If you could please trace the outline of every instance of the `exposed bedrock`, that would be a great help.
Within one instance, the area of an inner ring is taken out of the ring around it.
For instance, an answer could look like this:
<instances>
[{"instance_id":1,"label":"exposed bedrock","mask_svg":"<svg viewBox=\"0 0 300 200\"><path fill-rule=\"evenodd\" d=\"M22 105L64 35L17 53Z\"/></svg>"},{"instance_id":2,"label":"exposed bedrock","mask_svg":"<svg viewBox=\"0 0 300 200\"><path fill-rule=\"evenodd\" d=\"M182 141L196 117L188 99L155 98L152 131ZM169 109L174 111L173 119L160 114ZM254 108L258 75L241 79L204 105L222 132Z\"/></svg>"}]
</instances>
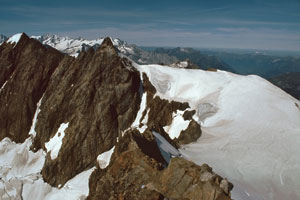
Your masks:
<instances>
[{"instance_id":1,"label":"exposed bedrock","mask_svg":"<svg viewBox=\"0 0 300 200\"><path fill-rule=\"evenodd\" d=\"M10 137L13 141L23 143L28 136L34 114L36 109L36 105L46 89L50 78L55 69L57 68L64 55L58 51L52 48L47 48L37 41L29 38L24 32L17 43L3 43L0 47L0 127L0 141L5 137Z\"/></svg>"},{"instance_id":2,"label":"exposed bedrock","mask_svg":"<svg viewBox=\"0 0 300 200\"><path fill-rule=\"evenodd\" d=\"M174 101L170 101L163 99L156 95L156 90L149 80L146 74L143 74L143 84L144 90L147 94L147 106L143 113L142 121L146 114L149 109L148 118L148 122L147 122L149 129L155 129L161 133L165 133L163 127L171 125L173 120L173 113L177 111L184 111L183 118L190 121L189 125L188 125L187 129L183 130L179 136L179 137L174 140L177 146L181 144L185 144L197 141L197 140L201 135L201 128L199 124L193 119L193 115L195 115L195 110L189 110L190 107L188 103L183 103Z\"/></svg>"},{"instance_id":3,"label":"exposed bedrock","mask_svg":"<svg viewBox=\"0 0 300 200\"><path fill-rule=\"evenodd\" d=\"M127 59L119 57L110 39L106 38L98 50L89 49L88 52L82 52L75 60L68 58L62 61L60 65L51 78L50 82L42 101L41 111L38 116L36 129L37 135L35 139L33 149L45 148L45 143L55 136L58 129L62 123L69 123L68 127L65 131L65 135L62 141L61 148L56 159L52 159L48 152L45 164L42 171L43 178L52 185L57 186L64 183L71 178L82 171L95 165L95 160L99 154L110 149L115 144L119 133L130 126L134 119L140 103L140 98L138 90L140 83L139 73L132 67Z\"/></svg>"},{"instance_id":4,"label":"exposed bedrock","mask_svg":"<svg viewBox=\"0 0 300 200\"><path fill-rule=\"evenodd\" d=\"M90 190L88 199L128 199L132 200L137 199L148 199L157 200L166 198L169 199L178 199L224 200L230 199L230 191L233 185L225 179L215 174L209 166L205 164L199 167L195 164L182 158L173 158L167 167L163 167L164 164L155 141L154 136L151 132L147 130L141 135L137 130L133 130L126 133L117 144L111 159L110 165L105 169L97 168L91 176L89 184ZM148 146L144 144L151 144L151 151L149 151Z\"/></svg>"}]
</instances>

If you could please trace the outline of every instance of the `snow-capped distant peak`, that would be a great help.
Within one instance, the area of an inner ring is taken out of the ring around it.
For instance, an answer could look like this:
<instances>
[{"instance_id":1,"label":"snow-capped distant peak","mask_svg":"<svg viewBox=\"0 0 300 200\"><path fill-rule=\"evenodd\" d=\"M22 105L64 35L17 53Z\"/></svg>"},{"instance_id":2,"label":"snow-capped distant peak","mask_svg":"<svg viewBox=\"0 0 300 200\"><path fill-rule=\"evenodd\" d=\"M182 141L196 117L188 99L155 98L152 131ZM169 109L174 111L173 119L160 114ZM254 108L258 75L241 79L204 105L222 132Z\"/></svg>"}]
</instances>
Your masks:
<instances>
[{"instance_id":1,"label":"snow-capped distant peak","mask_svg":"<svg viewBox=\"0 0 300 200\"><path fill-rule=\"evenodd\" d=\"M17 34L16 34L10 37L7 41L7 43L15 43L15 45L18 43L23 33L19 33Z\"/></svg>"},{"instance_id":2,"label":"snow-capped distant peak","mask_svg":"<svg viewBox=\"0 0 300 200\"><path fill-rule=\"evenodd\" d=\"M47 34L49 35L37 36L31 36L31 38L35 39L46 45L50 46L64 53L66 53L72 56L77 57L81 51L84 51L90 48L98 48L102 43L104 39L103 37L97 38L99 39L89 40L85 39L81 37L75 38L66 37L66 36L51 35ZM134 54L134 51L130 45L129 45L125 42L117 38L114 38L116 39L110 37L111 40L113 44L121 53L126 54Z\"/></svg>"}]
</instances>

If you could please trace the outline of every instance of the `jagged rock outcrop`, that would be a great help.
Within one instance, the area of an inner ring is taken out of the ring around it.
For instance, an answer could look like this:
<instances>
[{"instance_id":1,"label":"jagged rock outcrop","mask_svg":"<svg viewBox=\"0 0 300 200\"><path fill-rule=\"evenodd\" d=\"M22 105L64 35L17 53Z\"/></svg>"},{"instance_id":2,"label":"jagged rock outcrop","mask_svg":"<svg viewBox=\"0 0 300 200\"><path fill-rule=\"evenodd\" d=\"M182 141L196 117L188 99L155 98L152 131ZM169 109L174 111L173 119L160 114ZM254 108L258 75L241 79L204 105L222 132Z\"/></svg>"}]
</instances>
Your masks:
<instances>
[{"instance_id":1,"label":"jagged rock outcrop","mask_svg":"<svg viewBox=\"0 0 300 200\"><path fill-rule=\"evenodd\" d=\"M176 110L185 111L183 115L185 120L190 120L190 124L188 126L186 130L182 131L179 137L174 140L177 146L181 144L185 144L189 143L194 142L201 136L201 128L199 124L192 119L192 117L196 112L193 110L186 110L191 107L189 107L188 103L184 103L172 101L170 103L168 100L162 99L158 96L155 96L156 90L149 80L146 74L143 74L143 83L144 91L147 92L147 108L144 110L143 115L140 121L142 121L149 109L147 125L151 129L155 129L161 133L165 134L163 127L170 125L172 123L173 117L172 115Z\"/></svg>"},{"instance_id":2,"label":"jagged rock outcrop","mask_svg":"<svg viewBox=\"0 0 300 200\"><path fill-rule=\"evenodd\" d=\"M193 163L182 158L172 158L168 166L164 168L158 146L157 146L153 135L150 131L146 131L142 136L136 129L125 134L119 141L116 146L109 166L105 169L97 168L91 176L89 184L90 185L89 200L96 199L123 199L138 200L147 199L157 200L162 199L191 199L212 200L216 199L221 200L230 199L230 191L233 185L226 180L212 172L212 169L206 165L198 166ZM148 145L151 145L150 150Z\"/></svg>"},{"instance_id":3,"label":"jagged rock outcrop","mask_svg":"<svg viewBox=\"0 0 300 200\"><path fill-rule=\"evenodd\" d=\"M69 123L68 127L65 131L65 135L63 139L61 148L56 159L51 158L50 154L47 155L45 164L42 173L44 179L52 185L57 186L64 183L71 178L85 169L94 165L94 162L99 154L111 148L115 143L120 132L128 128L135 118L140 102L139 90L140 84L139 74L129 63L127 59L119 57L110 39L106 38L99 49L95 52L92 48L87 52L82 52L76 59L68 58L64 59L51 78L49 85L42 100L41 111L38 116L36 129L37 135L35 139L33 149L44 148L47 152L45 145L51 138L55 136L58 129L62 123Z\"/></svg>"},{"instance_id":4,"label":"jagged rock outcrop","mask_svg":"<svg viewBox=\"0 0 300 200\"><path fill-rule=\"evenodd\" d=\"M36 109L36 105L46 89L50 78L52 74L59 64L59 62L63 59L64 55L58 51L52 48L47 48L37 41L29 38L24 32L17 43L4 42L0 47L0 129L0 137L1 141L4 137L8 137L12 139L16 142L23 142L28 136L29 131L32 124L32 120Z\"/></svg>"}]
</instances>

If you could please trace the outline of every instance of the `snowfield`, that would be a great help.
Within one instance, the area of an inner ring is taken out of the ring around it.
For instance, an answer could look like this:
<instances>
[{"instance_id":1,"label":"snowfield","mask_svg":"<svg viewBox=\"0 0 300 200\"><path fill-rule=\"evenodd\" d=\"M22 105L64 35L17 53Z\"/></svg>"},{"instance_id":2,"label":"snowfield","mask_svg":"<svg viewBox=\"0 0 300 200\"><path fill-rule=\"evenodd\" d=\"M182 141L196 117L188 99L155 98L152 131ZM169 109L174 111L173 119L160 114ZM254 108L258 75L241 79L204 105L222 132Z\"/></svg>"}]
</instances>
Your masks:
<instances>
[{"instance_id":1,"label":"snowfield","mask_svg":"<svg viewBox=\"0 0 300 200\"><path fill-rule=\"evenodd\" d=\"M200 70L193 70L181 69L157 65L135 65L138 70L147 74L151 82L157 90L157 95L164 99L173 100L181 102L188 102L192 109L196 110L196 119L202 126L203 134L196 143L182 146L180 150L183 156L199 164L206 163L213 167L215 172L229 179L235 185L232 194L233 199L252 200L267 200L300 199L300 155L300 111L296 104L300 105L300 102L267 81L257 76L242 76L223 71L212 72Z\"/></svg>"}]
</instances>

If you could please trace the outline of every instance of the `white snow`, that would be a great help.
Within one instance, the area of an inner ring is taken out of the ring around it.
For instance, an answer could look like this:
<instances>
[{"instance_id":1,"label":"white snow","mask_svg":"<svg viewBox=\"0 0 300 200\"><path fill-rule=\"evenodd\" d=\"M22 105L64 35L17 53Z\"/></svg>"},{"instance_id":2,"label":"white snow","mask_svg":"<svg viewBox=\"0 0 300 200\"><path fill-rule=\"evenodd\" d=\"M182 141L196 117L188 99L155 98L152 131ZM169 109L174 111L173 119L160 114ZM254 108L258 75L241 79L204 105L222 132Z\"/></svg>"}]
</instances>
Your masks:
<instances>
[{"instance_id":1,"label":"white snow","mask_svg":"<svg viewBox=\"0 0 300 200\"><path fill-rule=\"evenodd\" d=\"M173 121L172 121L171 125L163 127L164 129L169 135L171 139L178 138L180 135L181 131L182 131L186 130L190 122L189 120L184 120L183 115L185 111L177 110L176 112L172 114Z\"/></svg>"},{"instance_id":2,"label":"white snow","mask_svg":"<svg viewBox=\"0 0 300 200\"><path fill-rule=\"evenodd\" d=\"M43 181L40 172L44 164L46 153L41 149L35 153L30 151L29 149L32 143L31 138L26 139L25 143L19 144L14 143L8 138L4 138L0 143L0 199L19 199L28 200L35 199L46 200L63 199L74 200L85 199L89 192L88 182L90 174L94 171L95 167L88 170L84 171L71 179L60 189L52 187Z\"/></svg>"},{"instance_id":3,"label":"white snow","mask_svg":"<svg viewBox=\"0 0 300 200\"><path fill-rule=\"evenodd\" d=\"M101 154L97 157L97 161L101 169L105 169L109 164L110 162L111 156L114 151L115 145L114 147L110 149L111 150L105 152Z\"/></svg>"},{"instance_id":4,"label":"white snow","mask_svg":"<svg viewBox=\"0 0 300 200\"><path fill-rule=\"evenodd\" d=\"M50 46L57 49L58 50L71 55L72 56L77 57L82 49L83 46L86 45L93 46L97 44L99 44L99 45L103 42L103 38L101 38L93 40L88 40L81 38L73 39L73 38L57 36L58 35L46 35L44 36L31 36L31 38L33 38L42 42L42 43Z\"/></svg>"},{"instance_id":5,"label":"white snow","mask_svg":"<svg viewBox=\"0 0 300 200\"><path fill-rule=\"evenodd\" d=\"M13 142L8 138L4 138L0 143L0 176L2 180L8 181L13 178L18 177L25 177L31 174L37 173L41 170L44 163L44 159L45 153L41 150L37 151L36 153L29 151L29 149L32 143L31 138L26 139L24 143L20 144Z\"/></svg>"},{"instance_id":6,"label":"white snow","mask_svg":"<svg viewBox=\"0 0 300 200\"><path fill-rule=\"evenodd\" d=\"M145 72L156 89L157 95L164 99L173 100L181 102L188 102L191 108L197 110L195 118L202 126L202 135L196 143L183 146L180 151L187 158L199 164L206 163L213 167L214 171L228 178L235 186L231 196L236 199L254 199L267 200L300 199L300 155L300 112L294 103L300 104L300 102L267 81L257 76L242 76L223 71L212 72L200 70L189 70L157 65L139 65L134 66L141 72Z\"/></svg>"},{"instance_id":7,"label":"white snow","mask_svg":"<svg viewBox=\"0 0 300 200\"><path fill-rule=\"evenodd\" d=\"M47 152L51 152L51 154L50 155L52 160L56 159L60 150L62 143L62 141L65 135L65 130L68 128L69 122L67 123L62 123L58 129L58 130L55 135L55 136L50 139L49 142L45 143L45 146L47 150Z\"/></svg>"},{"instance_id":8,"label":"white snow","mask_svg":"<svg viewBox=\"0 0 300 200\"><path fill-rule=\"evenodd\" d=\"M147 92L143 93L141 101L140 108L138 112L134 122L133 122L131 126L134 127L138 127L140 125L140 121L142 117L142 115L146 107L147 93L145 93Z\"/></svg>"},{"instance_id":9,"label":"white snow","mask_svg":"<svg viewBox=\"0 0 300 200\"><path fill-rule=\"evenodd\" d=\"M16 45L19 41L23 33L19 33L17 34L16 34L10 37L6 42L9 43L15 43L15 47Z\"/></svg>"},{"instance_id":10,"label":"white snow","mask_svg":"<svg viewBox=\"0 0 300 200\"><path fill-rule=\"evenodd\" d=\"M72 200L77 200L86 199L87 196L89 192L89 183L88 185L90 175L95 169L95 167L94 167L90 169L82 172L70 180L65 184L63 188L60 189L52 188L51 192L46 195L45 200L65 199Z\"/></svg>"},{"instance_id":11,"label":"white snow","mask_svg":"<svg viewBox=\"0 0 300 200\"><path fill-rule=\"evenodd\" d=\"M143 119L142 118L143 116L143 112L145 111L147 103L147 94L145 91L142 96L140 107L139 111L138 112L135 120L130 127L138 129L141 132L139 133L144 133L144 132L147 128L148 116L150 109L147 110L146 114ZM142 119L142 121L140 120ZM141 124L141 128L140 126Z\"/></svg>"},{"instance_id":12,"label":"white snow","mask_svg":"<svg viewBox=\"0 0 300 200\"><path fill-rule=\"evenodd\" d=\"M35 113L34 117L32 121L32 125L29 132L29 135L32 135L34 137L36 136L36 132L35 129L37 121L37 118L40 111L41 111L40 108L43 97L43 95L37 104L36 112Z\"/></svg>"},{"instance_id":13,"label":"white snow","mask_svg":"<svg viewBox=\"0 0 300 200\"><path fill-rule=\"evenodd\" d=\"M2 86L1 85L0 92L4 89L4 88L7 83L7 82L6 80Z\"/></svg>"},{"instance_id":14,"label":"white snow","mask_svg":"<svg viewBox=\"0 0 300 200\"><path fill-rule=\"evenodd\" d=\"M51 186L43 181L42 177L39 176L32 180L30 180L22 179L23 187L22 196L24 200L31 200L33 196L35 198L33 199L48 200L64 199L73 200L78 200L85 199L87 196L89 192L88 182L91 174L95 169L95 167L94 167L90 169L82 172L73 178L68 181L63 187L59 189Z\"/></svg>"}]
</instances>

